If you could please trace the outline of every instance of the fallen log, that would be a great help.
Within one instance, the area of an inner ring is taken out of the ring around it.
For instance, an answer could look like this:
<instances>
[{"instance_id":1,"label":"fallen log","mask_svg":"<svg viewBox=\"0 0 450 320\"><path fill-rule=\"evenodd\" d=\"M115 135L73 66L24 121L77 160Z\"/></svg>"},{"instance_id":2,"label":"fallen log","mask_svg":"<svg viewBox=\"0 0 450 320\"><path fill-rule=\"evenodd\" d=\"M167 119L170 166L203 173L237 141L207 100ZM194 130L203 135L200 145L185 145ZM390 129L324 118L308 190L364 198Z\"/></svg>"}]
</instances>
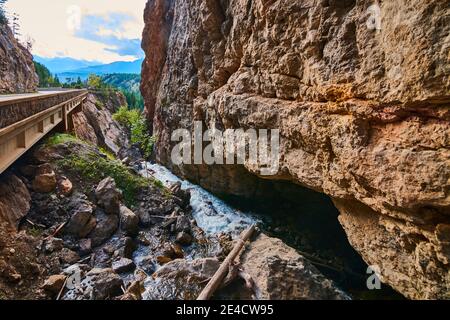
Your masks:
<instances>
[{"instance_id":1,"label":"fallen log","mask_svg":"<svg viewBox=\"0 0 450 320\"><path fill-rule=\"evenodd\" d=\"M246 242L252 235L257 226L253 225L242 234L240 239L237 242L233 249L222 263L219 268L211 279L207 285L200 294L196 300L208 300L220 286L223 280L228 273L230 266L236 258L244 246Z\"/></svg>"}]
</instances>

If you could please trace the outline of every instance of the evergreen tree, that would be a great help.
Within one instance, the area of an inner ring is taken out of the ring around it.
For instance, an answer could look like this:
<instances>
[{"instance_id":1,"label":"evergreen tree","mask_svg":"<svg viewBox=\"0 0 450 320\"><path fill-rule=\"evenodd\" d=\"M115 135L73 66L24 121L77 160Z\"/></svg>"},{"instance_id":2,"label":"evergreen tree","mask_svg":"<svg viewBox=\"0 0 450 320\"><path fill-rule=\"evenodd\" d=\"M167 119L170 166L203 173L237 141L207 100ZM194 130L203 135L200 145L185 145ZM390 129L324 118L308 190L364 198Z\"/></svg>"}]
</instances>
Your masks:
<instances>
[{"instance_id":1,"label":"evergreen tree","mask_svg":"<svg viewBox=\"0 0 450 320\"><path fill-rule=\"evenodd\" d=\"M56 77L54 77L52 86L55 87L61 87L61 83L57 75L54 76Z\"/></svg>"},{"instance_id":2,"label":"evergreen tree","mask_svg":"<svg viewBox=\"0 0 450 320\"><path fill-rule=\"evenodd\" d=\"M7 22L7 20L5 10L5 5L7 1L8 0L0 0L0 24L6 24Z\"/></svg>"}]
</instances>

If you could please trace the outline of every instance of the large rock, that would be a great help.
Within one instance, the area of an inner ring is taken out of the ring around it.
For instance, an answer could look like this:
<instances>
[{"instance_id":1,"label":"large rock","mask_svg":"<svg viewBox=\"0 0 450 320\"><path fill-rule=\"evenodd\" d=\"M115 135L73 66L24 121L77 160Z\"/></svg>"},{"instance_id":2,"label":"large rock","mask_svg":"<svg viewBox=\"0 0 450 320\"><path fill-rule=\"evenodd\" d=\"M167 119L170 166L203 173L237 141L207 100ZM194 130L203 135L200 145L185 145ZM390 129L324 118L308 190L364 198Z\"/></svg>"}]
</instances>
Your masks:
<instances>
[{"instance_id":1,"label":"large rock","mask_svg":"<svg viewBox=\"0 0 450 320\"><path fill-rule=\"evenodd\" d=\"M76 194L72 199L68 207L71 217L65 229L66 232L75 236L79 238L84 238L95 228L97 223L96 219L93 214L93 205L87 200L86 200L84 195Z\"/></svg>"},{"instance_id":2,"label":"large rock","mask_svg":"<svg viewBox=\"0 0 450 320\"><path fill-rule=\"evenodd\" d=\"M101 181L97 187L95 191L96 199L97 197L97 202L100 206L104 208L106 213L111 214L119 214L122 197L122 193L116 186L114 179L109 177Z\"/></svg>"},{"instance_id":3,"label":"large rock","mask_svg":"<svg viewBox=\"0 0 450 320\"><path fill-rule=\"evenodd\" d=\"M62 288L65 283L67 276L63 275L53 275L48 278L45 281L42 287L45 290L51 292L49 293L57 294Z\"/></svg>"},{"instance_id":4,"label":"large rock","mask_svg":"<svg viewBox=\"0 0 450 320\"><path fill-rule=\"evenodd\" d=\"M12 174L4 174L1 176L0 187L0 224L5 223L5 222L13 229L17 230L20 220L27 214L30 209L30 205L31 197L27 188L21 179Z\"/></svg>"},{"instance_id":5,"label":"large rock","mask_svg":"<svg viewBox=\"0 0 450 320\"><path fill-rule=\"evenodd\" d=\"M115 272L119 273L123 273L131 271L135 268L135 264L134 264L133 260L126 258L120 258L112 263L112 268Z\"/></svg>"},{"instance_id":6,"label":"large rock","mask_svg":"<svg viewBox=\"0 0 450 320\"><path fill-rule=\"evenodd\" d=\"M204 130L212 128L280 129L280 168L276 174L264 179L285 180L325 193L341 203L339 207L345 216L341 220L350 238L356 238L357 228L371 228L373 237L392 243L389 249L359 244L357 239L351 241L370 265L378 264L388 283L410 298L445 297L449 289L448 276L450 265L445 263L448 249L434 242L438 224L449 224L450 192L450 149L450 71L448 64L450 24L446 23L447 2L443 0L384 1L378 9L372 1L292 1L286 0L256 1L149 0L146 7L143 46L147 57L143 65L142 88L147 113L157 136L156 158L177 173L215 192L251 196L258 192L260 168L247 161L243 166L172 165L171 152L176 142L171 142L171 132L182 127L192 130L194 120L203 121ZM406 259L396 263L383 263L383 257L389 255L402 257L412 251L424 252L424 247L436 272L421 272L414 259ZM360 214L354 210L353 202L368 208L372 218L355 224L344 221ZM387 218L397 220L404 226L401 237L381 222Z\"/></svg>"},{"instance_id":7,"label":"large rock","mask_svg":"<svg viewBox=\"0 0 450 320\"><path fill-rule=\"evenodd\" d=\"M75 265L76 269L74 269L79 276L79 283L75 282L71 287L70 290L65 293L64 300L104 300L111 299L122 294L123 281L118 274L117 274L111 269L101 269L95 268L84 274L84 272L76 271L80 268Z\"/></svg>"},{"instance_id":8,"label":"large rock","mask_svg":"<svg viewBox=\"0 0 450 320\"><path fill-rule=\"evenodd\" d=\"M300 255L292 248L287 246L279 239L271 238L261 233L256 240L251 243L242 256L241 261L243 270L250 276L254 283L254 287L256 298L260 300L302 300L306 299L311 300L333 300L350 299L347 295L335 286L332 281L326 278L308 261L304 257Z\"/></svg>"},{"instance_id":9,"label":"large rock","mask_svg":"<svg viewBox=\"0 0 450 320\"><path fill-rule=\"evenodd\" d=\"M119 226L119 220L118 216L104 213L102 210L97 209L95 214L97 221L97 223L94 229L90 234L89 237L92 241L92 246L95 247L100 245L110 238L117 230Z\"/></svg>"},{"instance_id":10,"label":"large rock","mask_svg":"<svg viewBox=\"0 0 450 320\"><path fill-rule=\"evenodd\" d=\"M42 193L50 193L56 189L57 183L56 175L52 168L49 164L43 164L38 167L36 171L35 176L32 182L32 187L35 192Z\"/></svg>"},{"instance_id":11,"label":"large rock","mask_svg":"<svg viewBox=\"0 0 450 320\"><path fill-rule=\"evenodd\" d=\"M35 71L32 54L16 40L12 32L6 23L0 22L0 94L33 92L37 89L38 83L38 77Z\"/></svg>"},{"instance_id":12,"label":"large rock","mask_svg":"<svg viewBox=\"0 0 450 320\"><path fill-rule=\"evenodd\" d=\"M190 261L179 259L167 263L148 279L145 283L146 290L143 295L145 300L195 300L206 285L208 280L213 276L221 264L217 259L208 258Z\"/></svg>"},{"instance_id":13,"label":"large rock","mask_svg":"<svg viewBox=\"0 0 450 320\"><path fill-rule=\"evenodd\" d=\"M139 218L136 214L125 206L121 204L120 209L120 225L122 230L127 234L132 236L137 235L138 232Z\"/></svg>"}]
</instances>

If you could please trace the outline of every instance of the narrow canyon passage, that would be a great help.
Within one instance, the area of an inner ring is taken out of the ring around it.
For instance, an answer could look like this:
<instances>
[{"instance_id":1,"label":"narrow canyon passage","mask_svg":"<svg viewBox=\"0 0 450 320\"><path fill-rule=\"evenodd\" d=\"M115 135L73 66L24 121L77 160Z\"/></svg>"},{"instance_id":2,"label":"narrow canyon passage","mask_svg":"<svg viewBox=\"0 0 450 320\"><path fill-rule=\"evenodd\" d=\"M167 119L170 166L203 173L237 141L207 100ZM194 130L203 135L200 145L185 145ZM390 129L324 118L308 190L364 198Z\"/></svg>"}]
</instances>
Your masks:
<instances>
[{"instance_id":1,"label":"narrow canyon passage","mask_svg":"<svg viewBox=\"0 0 450 320\"><path fill-rule=\"evenodd\" d=\"M269 185L265 190L271 190L270 194L263 194L255 198L245 198L233 196L227 196L223 197L230 205L245 212L249 212L262 221L262 230L269 235L282 239L285 243L294 248L311 261L324 275L333 280L344 290L350 294L356 299L403 299L403 296L395 291L386 284L382 284L381 289L369 290L366 283L368 278L373 273L367 274L368 266L350 244L346 235L338 220L339 212L329 197L325 195L289 182L263 181Z\"/></svg>"},{"instance_id":2,"label":"narrow canyon passage","mask_svg":"<svg viewBox=\"0 0 450 320\"><path fill-rule=\"evenodd\" d=\"M281 239L284 243L293 248L316 266L327 278L331 279L343 290L355 299L403 299L403 296L384 283L379 289L370 290L367 285L367 280L374 272L367 273L368 266L349 243L347 237L338 219L339 212L328 196L289 182L264 180L252 176L247 178L258 186L254 196L237 196L226 194L215 195L196 185L178 177L160 164L142 164L141 174L153 176L168 186L173 183L180 182L184 190L189 190L191 194L191 206L193 210L193 214L198 224L206 233L211 235L223 233L238 235L240 230L256 222L263 232L269 236ZM241 281L220 292L217 298L250 298L238 295L246 292Z\"/></svg>"}]
</instances>

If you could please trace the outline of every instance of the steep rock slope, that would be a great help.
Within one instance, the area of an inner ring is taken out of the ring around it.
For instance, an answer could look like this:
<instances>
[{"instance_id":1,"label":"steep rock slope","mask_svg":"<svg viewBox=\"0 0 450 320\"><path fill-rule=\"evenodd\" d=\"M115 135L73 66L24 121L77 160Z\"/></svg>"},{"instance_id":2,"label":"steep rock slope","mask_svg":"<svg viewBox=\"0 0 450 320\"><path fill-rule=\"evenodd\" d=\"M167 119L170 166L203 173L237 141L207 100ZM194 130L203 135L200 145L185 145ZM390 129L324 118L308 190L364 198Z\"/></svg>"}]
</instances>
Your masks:
<instances>
[{"instance_id":1,"label":"steep rock slope","mask_svg":"<svg viewBox=\"0 0 450 320\"><path fill-rule=\"evenodd\" d=\"M117 154L121 148L127 146L129 143L126 131L124 127L112 118L113 114L122 106L127 105L124 95L122 93L113 91L109 92L90 92L85 103L82 105L82 111L73 115L74 129L76 136L83 140L107 149L113 153Z\"/></svg>"},{"instance_id":2,"label":"steep rock slope","mask_svg":"<svg viewBox=\"0 0 450 320\"><path fill-rule=\"evenodd\" d=\"M35 70L32 56L29 51L24 48L15 38L9 27L5 24L0 23L0 94L32 92L36 90L38 83L38 77Z\"/></svg>"},{"instance_id":3,"label":"steep rock slope","mask_svg":"<svg viewBox=\"0 0 450 320\"><path fill-rule=\"evenodd\" d=\"M173 145L169 137L176 128L192 128L193 120L203 121L206 128L281 129L281 166L277 175L265 178L291 181L331 196L341 213L340 220L352 244L369 264L379 266L383 280L409 298L446 298L450 289L450 129L449 8L446 0L384 1L379 8L371 1L291 0L149 0L145 13L146 28L143 35L143 46L147 57L144 63L141 89L146 102L146 109L157 137L157 159L178 173L214 191L251 196L257 191L259 170L249 163L242 166L174 166L169 159Z\"/></svg>"}]
</instances>

